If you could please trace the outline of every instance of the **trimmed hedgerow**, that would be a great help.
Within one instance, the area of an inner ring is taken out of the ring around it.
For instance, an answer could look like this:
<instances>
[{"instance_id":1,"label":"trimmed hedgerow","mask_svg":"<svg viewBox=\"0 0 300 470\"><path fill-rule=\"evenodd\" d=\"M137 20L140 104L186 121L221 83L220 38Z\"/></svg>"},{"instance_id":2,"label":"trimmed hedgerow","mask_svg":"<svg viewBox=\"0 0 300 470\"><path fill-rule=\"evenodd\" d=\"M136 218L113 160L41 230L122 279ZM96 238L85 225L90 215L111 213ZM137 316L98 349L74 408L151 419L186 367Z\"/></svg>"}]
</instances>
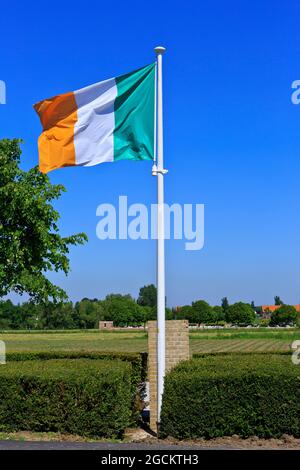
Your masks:
<instances>
[{"instance_id":1,"label":"trimmed hedgerow","mask_svg":"<svg viewBox=\"0 0 300 470\"><path fill-rule=\"evenodd\" d=\"M147 372L147 353L143 352L139 353L107 352L87 351L81 350L83 351L33 351L11 352L6 354L7 361L23 361L40 360L44 361L54 359L80 359L84 358L89 359L94 359L117 360L126 362L131 364L131 405L132 413L130 425L136 425L140 415L140 409L141 405L140 400L140 396L138 392L138 385L146 380Z\"/></svg>"},{"instance_id":2,"label":"trimmed hedgerow","mask_svg":"<svg viewBox=\"0 0 300 470\"><path fill-rule=\"evenodd\" d=\"M211 438L236 434L242 437L256 436L268 438L277 437L288 434L300 437L300 368L293 365L290 357L283 355L265 354L237 355L231 355L205 356L182 363L170 372L166 377L161 416L161 426L160 433L161 437L172 436L179 439L190 438Z\"/></svg>"},{"instance_id":3,"label":"trimmed hedgerow","mask_svg":"<svg viewBox=\"0 0 300 470\"><path fill-rule=\"evenodd\" d=\"M80 359L54 360L50 359L46 361L22 361L10 362L0 367L0 430L7 432L24 430L31 431L55 432L68 433L94 437L121 437L124 430L130 423L132 414L131 405L131 365L121 361Z\"/></svg>"},{"instance_id":4,"label":"trimmed hedgerow","mask_svg":"<svg viewBox=\"0 0 300 470\"><path fill-rule=\"evenodd\" d=\"M77 359L81 358L92 359L99 359L112 360L116 359L131 363L132 367L132 383L134 387L139 383L145 380L147 372L147 353L122 353L114 352L80 351L24 351L20 352L8 352L6 356L8 362L11 361L44 360L57 359Z\"/></svg>"}]
</instances>

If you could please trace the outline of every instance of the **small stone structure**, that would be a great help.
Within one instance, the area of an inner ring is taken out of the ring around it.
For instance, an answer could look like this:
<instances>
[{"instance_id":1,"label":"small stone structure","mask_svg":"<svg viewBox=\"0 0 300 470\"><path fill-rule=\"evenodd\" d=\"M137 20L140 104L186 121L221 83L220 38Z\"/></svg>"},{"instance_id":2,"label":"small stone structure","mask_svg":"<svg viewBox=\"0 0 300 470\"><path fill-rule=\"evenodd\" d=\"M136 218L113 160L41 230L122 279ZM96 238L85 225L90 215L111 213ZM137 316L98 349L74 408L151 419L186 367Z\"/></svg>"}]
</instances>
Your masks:
<instances>
[{"instance_id":1,"label":"small stone structure","mask_svg":"<svg viewBox=\"0 0 300 470\"><path fill-rule=\"evenodd\" d=\"M99 328L100 330L105 329L112 329L113 327L113 321L99 321Z\"/></svg>"},{"instance_id":2,"label":"small stone structure","mask_svg":"<svg viewBox=\"0 0 300 470\"><path fill-rule=\"evenodd\" d=\"M166 322L166 372L173 368L181 361L189 359L190 355L189 348L189 325L187 320L170 320ZM157 326L156 321L148 321L148 375L150 395L150 429L157 433Z\"/></svg>"}]
</instances>

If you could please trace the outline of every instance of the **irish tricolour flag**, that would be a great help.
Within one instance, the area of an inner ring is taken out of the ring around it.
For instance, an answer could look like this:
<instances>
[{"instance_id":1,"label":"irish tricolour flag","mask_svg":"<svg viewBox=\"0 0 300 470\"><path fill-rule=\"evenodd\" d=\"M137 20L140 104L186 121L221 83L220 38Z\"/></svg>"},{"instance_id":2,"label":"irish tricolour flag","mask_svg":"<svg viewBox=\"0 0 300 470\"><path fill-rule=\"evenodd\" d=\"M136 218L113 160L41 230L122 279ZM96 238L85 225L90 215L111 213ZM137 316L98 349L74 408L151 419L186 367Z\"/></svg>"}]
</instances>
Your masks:
<instances>
[{"instance_id":1,"label":"irish tricolour flag","mask_svg":"<svg viewBox=\"0 0 300 470\"><path fill-rule=\"evenodd\" d=\"M92 166L104 162L111 162L124 159L135 160L152 160L154 155L155 75L155 64L151 64L131 73L103 81L76 91L56 96L37 103L34 107L40 118L43 127L43 131L39 138L39 166L41 171L46 173L54 169L66 166Z\"/></svg>"}]
</instances>

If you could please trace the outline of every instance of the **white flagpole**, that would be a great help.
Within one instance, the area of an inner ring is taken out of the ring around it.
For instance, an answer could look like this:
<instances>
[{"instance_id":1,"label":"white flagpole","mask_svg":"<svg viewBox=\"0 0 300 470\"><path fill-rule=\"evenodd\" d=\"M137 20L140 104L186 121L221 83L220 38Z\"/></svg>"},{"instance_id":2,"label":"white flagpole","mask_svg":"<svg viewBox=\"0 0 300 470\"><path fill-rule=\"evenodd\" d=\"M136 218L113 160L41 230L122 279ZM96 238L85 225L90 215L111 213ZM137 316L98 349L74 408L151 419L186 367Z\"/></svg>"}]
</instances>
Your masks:
<instances>
[{"instance_id":1,"label":"white flagpole","mask_svg":"<svg viewBox=\"0 0 300 470\"><path fill-rule=\"evenodd\" d=\"M152 173L157 176L157 194L158 200L157 209L157 331L158 329L157 338L157 421L159 427L161 409L162 397L164 385L165 367L165 264L164 241L165 237L164 230L164 174L168 171L164 170L163 161L163 113L162 90L162 55L165 51L165 47L155 47L155 51L157 55L157 166L154 165Z\"/></svg>"}]
</instances>

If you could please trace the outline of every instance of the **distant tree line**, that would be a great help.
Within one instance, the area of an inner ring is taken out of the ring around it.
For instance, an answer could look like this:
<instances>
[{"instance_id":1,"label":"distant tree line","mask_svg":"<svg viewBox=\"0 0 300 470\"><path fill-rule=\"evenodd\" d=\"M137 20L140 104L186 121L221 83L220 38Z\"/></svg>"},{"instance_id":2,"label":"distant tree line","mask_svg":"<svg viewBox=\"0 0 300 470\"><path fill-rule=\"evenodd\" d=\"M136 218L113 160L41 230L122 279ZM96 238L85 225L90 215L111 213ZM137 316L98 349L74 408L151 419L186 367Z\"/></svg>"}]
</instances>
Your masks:
<instances>
[{"instance_id":1,"label":"distant tree line","mask_svg":"<svg viewBox=\"0 0 300 470\"><path fill-rule=\"evenodd\" d=\"M178 319L188 319L191 324L221 325L228 323L245 326L255 323L256 317L256 313L250 304L239 302L229 305L228 299L226 297L221 300L221 306L210 306L206 301L202 300L195 301L190 305L183 306L178 309L176 317Z\"/></svg>"},{"instance_id":2,"label":"distant tree line","mask_svg":"<svg viewBox=\"0 0 300 470\"><path fill-rule=\"evenodd\" d=\"M210 325L223 325L228 324L240 326L256 325L265 326L291 326L296 325L300 327L300 316L295 307L284 303L279 296L275 296L274 299L275 304L278 308L274 311L270 313L269 318L262 318L262 307L256 307L254 301L250 303L238 302L230 304L227 297L221 298L221 306L210 306L206 301L202 300L195 301L191 305L187 305L176 308L174 318L181 319L188 319L190 324L201 325L199 324Z\"/></svg>"},{"instance_id":3,"label":"distant tree line","mask_svg":"<svg viewBox=\"0 0 300 470\"><path fill-rule=\"evenodd\" d=\"M39 303L25 302L21 304L15 305L9 300L0 300L0 329L40 330L47 329L90 329L97 328L100 320L114 321L114 326L120 327L129 326L142 326L149 320L156 320L156 287L152 284L141 288L136 301L131 295L111 294L100 300L96 298L92 299L85 298L75 303L69 302L53 303L49 302ZM223 297L219 306L212 306L204 300L198 300L189 305L170 309L166 307L166 319L187 319L190 324L223 325L227 323L240 326L244 326L256 324L276 326L277 325L284 326L298 323L298 314L293 306L287 305L280 301L279 308L271 314L270 319L261 320L257 313L259 308L254 306L254 301L250 304L241 302L230 304L227 297Z\"/></svg>"},{"instance_id":4,"label":"distant tree line","mask_svg":"<svg viewBox=\"0 0 300 470\"><path fill-rule=\"evenodd\" d=\"M144 325L147 321L156 319L156 287L152 285L141 287L137 301L130 295L113 294L107 295L102 301L96 298L92 299L84 298L76 303L68 302L55 303L49 302L39 303L25 302L21 304L15 305L9 300L4 300L0 301L0 329L85 329L90 329L97 328L100 320L112 320L115 326L137 326ZM166 318L170 319L174 318L174 312L170 309L166 308Z\"/></svg>"}]
</instances>

